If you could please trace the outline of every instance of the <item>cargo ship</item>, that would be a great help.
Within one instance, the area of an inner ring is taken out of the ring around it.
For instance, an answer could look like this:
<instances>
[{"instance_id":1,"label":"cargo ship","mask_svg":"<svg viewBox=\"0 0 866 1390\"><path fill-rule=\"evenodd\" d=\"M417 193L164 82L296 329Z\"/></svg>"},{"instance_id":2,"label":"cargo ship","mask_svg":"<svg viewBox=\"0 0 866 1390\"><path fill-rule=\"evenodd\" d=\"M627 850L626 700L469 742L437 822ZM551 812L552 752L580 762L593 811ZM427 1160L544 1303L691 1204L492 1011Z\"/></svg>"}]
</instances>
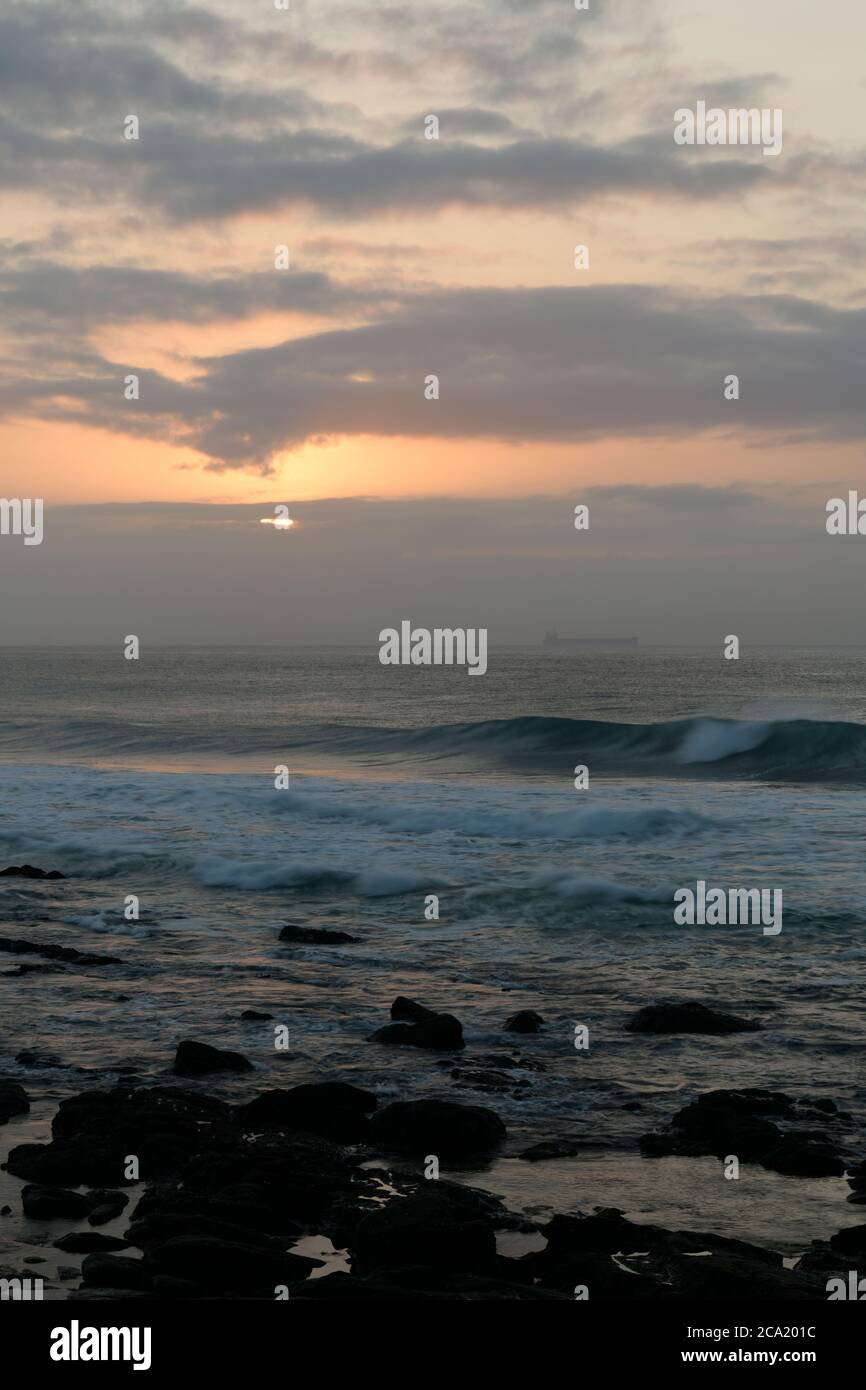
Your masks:
<instances>
[{"instance_id":1,"label":"cargo ship","mask_svg":"<svg viewBox=\"0 0 866 1390\"><path fill-rule=\"evenodd\" d=\"M557 631L553 629L545 633L543 643L544 648L564 650L594 648L633 648L637 647L639 639L635 637L560 637Z\"/></svg>"}]
</instances>

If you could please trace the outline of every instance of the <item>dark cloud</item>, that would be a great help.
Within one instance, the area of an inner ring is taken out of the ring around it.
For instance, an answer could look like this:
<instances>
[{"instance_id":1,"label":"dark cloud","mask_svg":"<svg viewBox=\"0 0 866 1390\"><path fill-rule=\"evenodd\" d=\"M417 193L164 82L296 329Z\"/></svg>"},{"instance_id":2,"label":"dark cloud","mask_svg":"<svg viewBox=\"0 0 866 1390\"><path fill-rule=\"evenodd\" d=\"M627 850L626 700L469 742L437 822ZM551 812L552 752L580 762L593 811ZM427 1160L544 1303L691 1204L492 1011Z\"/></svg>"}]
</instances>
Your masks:
<instances>
[{"instance_id":1,"label":"dark cloud","mask_svg":"<svg viewBox=\"0 0 866 1390\"><path fill-rule=\"evenodd\" d=\"M268 468L274 454L312 438L359 434L524 441L580 441L602 436L681 437L711 429L769 440L846 440L866 437L866 310L841 309L805 299L776 295L715 299L641 286L579 287L439 291L405 296L399 308L371 323L297 338L272 347L196 360L194 380L174 383L154 372L141 372L141 401L122 400L121 379L136 364L111 364L74 344L36 380L12 373L0 388L0 403L9 414L39 411L46 417L84 419L110 429L182 441L207 457L214 468ZM740 400L724 399L724 379L734 372L740 379ZM429 374L440 377L440 400L425 400L424 383Z\"/></svg>"},{"instance_id":2,"label":"dark cloud","mask_svg":"<svg viewBox=\"0 0 866 1390\"><path fill-rule=\"evenodd\" d=\"M318 315L358 312L373 305L379 310L389 295L387 288L341 286L325 274L298 270L264 271L252 274L197 275L184 272L126 266L71 266L43 260L29 260L23 264L0 267L0 314L7 326L35 328L42 322L52 327L87 329L98 325L167 320L201 323L219 319L239 320L263 310ZM273 259L273 248L267 247L263 259Z\"/></svg>"}]
</instances>

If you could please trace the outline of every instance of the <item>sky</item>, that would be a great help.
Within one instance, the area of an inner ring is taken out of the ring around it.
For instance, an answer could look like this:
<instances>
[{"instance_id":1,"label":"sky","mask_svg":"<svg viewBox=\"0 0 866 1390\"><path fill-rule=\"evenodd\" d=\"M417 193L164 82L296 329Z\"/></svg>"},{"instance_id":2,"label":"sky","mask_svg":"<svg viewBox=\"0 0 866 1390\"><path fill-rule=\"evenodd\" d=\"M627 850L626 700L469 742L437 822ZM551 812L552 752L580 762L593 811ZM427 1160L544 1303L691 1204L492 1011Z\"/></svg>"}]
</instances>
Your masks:
<instances>
[{"instance_id":1,"label":"sky","mask_svg":"<svg viewBox=\"0 0 866 1390\"><path fill-rule=\"evenodd\" d=\"M153 641L361 641L401 618L490 627L492 641L537 641L544 630L637 633L643 641L712 642L733 631L755 641L862 641L860 537L830 538L823 527L827 499L866 485L864 121L866 12L859 0L589 0L438 0L435 4L251 0L18 2L0 14L0 497L43 497L46 530L40 547L0 535L0 583L17 597L0 611L0 642L107 641L143 625ZM697 104L782 110L783 150L675 144L674 112ZM260 526L278 503L290 506L291 530ZM590 530L574 532L574 504L590 504ZM730 373L740 378L739 400L724 398ZM575 267L575 246L588 247L589 267Z\"/></svg>"}]
</instances>

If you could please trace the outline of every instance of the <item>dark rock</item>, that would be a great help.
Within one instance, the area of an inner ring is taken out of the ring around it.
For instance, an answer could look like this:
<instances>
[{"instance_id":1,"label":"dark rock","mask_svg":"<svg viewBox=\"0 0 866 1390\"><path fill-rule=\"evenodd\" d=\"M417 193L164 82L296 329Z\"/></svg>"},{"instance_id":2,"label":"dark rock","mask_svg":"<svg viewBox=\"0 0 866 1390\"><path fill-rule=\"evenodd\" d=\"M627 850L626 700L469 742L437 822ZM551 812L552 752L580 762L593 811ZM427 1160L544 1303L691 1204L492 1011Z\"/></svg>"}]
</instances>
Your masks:
<instances>
[{"instance_id":1,"label":"dark rock","mask_svg":"<svg viewBox=\"0 0 866 1390\"><path fill-rule=\"evenodd\" d=\"M806 1099L803 1103L809 1105L814 1109L827 1114L838 1114L838 1108L832 1100L827 1098L820 1098L816 1099Z\"/></svg>"},{"instance_id":2,"label":"dark rock","mask_svg":"<svg viewBox=\"0 0 866 1390\"><path fill-rule=\"evenodd\" d=\"M328 1235L325 1216L336 1203L377 1193L380 1189L375 1176L357 1172L361 1160L323 1138L307 1134L280 1132L249 1133L233 1122L229 1141L217 1128L178 1167L182 1184L147 1192L136 1208L135 1221L171 1211L198 1211L202 1215L251 1225L267 1233L292 1232L294 1221L316 1222L316 1230Z\"/></svg>"},{"instance_id":3,"label":"dark rock","mask_svg":"<svg viewBox=\"0 0 866 1390\"><path fill-rule=\"evenodd\" d=\"M59 963L51 964L46 963L45 964L20 964L13 969L0 972L4 977L15 978L29 975L55 973L68 973L65 965Z\"/></svg>"},{"instance_id":4,"label":"dark rock","mask_svg":"<svg viewBox=\"0 0 866 1390\"><path fill-rule=\"evenodd\" d=\"M119 1216L128 1204L129 1198L127 1194L118 1190L106 1190L93 1190L88 1194L90 1201L95 1204L88 1217L88 1221L91 1226L98 1226L103 1225Z\"/></svg>"},{"instance_id":5,"label":"dark rock","mask_svg":"<svg viewBox=\"0 0 866 1390\"><path fill-rule=\"evenodd\" d=\"M394 1200L363 1218L357 1229L355 1248L359 1265L404 1264L408 1262L445 1265L450 1268L473 1267L493 1258L496 1252L496 1240L492 1221L466 1216L454 1203L432 1192Z\"/></svg>"},{"instance_id":6,"label":"dark rock","mask_svg":"<svg viewBox=\"0 0 866 1390\"><path fill-rule=\"evenodd\" d=\"M54 1053L26 1050L15 1055L15 1061L22 1066L63 1069L69 1065Z\"/></svg>"},{"instance_id":7,"label":"dark rock","mask_svg":"<svg viewBox=\"0 0 866 1390\"><path fill-rule=\"evenodd\" d=\"M174 1088L131 1089L121 1087L106 1091L91 1091L62 1102L52 1122L53 1140L49 1145L24 1144L10 1150L7 1167L15 1176L47 1182L107 1184L122 1176L125 1155L136 1153L150 1178L179 1173L196 1157L236 1150L239 1136L228 1106L222 1102Z\"/></svg>"},{"instance_id":8,"label":"dark rock","mask_svg":"<svg viewBox=\"0 0 866 1390\"><path fill-rule=\"evenodd\" d=\"M303 927L297 924L286 924L279 933L279 940L301 944L337 945L357 942L361 939L339 930L333 930Z\"/></svg>"},{"instance_id":9,"label":"dark rock","mask_svg":"<svg viewBox=\"0 0 866 1390\"><path fill-rule=\"evenodd\" d=\"M545 1021L537 1012L530 1010L522 1010L510 1017L504 1025L506 1031L528 1034L538 1032Z\"/></svg>"},{"instance_id":10,"label":"dark rock","mask_svg":"<svg viewBox=\"0 0 866 1390\"><path fill-rule=\"evenodd\" d=\"M798 1272L817 1275L834 1276L847 1271L848 1264L846 1256L840 1251L833 1251L829 1243L821 1241L813 1241L797 1262L795 1267Z\"/></svg>"},{"instance_id":11,"label":"dark rock","mask_svg":"<svg viewBox=\"0 0 866 1390\"><path fill-rule=\"evenodd\" d=\"M123 1239L102 1234L95 1231L71 1232L54 1242L55 1246L67 1253L90 1253L100 1251L116 1251L128 1247L129 1242Z\"/></svg>"},{"instance_id":12,"label":"dark rock","mask_svg":"<svg viewBox=\"0 0 866 1390\"><path fill-rule=\"evenodd\" d=\"M434 1012L415 1002L399 996L391 1006L391 1019L399 1020L376 1031L368 1039L389 1045L406 1045L421 1048L449 1050L462 1049L464 1044L461 1023L451 1014Z\"/></svg>"},{"instance_id":13,"label":"dark rock","mask_svg":"<svg viewBox=\"0 0 866 1390\"><path fill-rule=\"evenodd\" d=\"M710 1154L720 1157L735 1153L741 1160L758 1162L773 1170L810 1175L842 1173L843 1167L826 1135L820 1131L797 1131L785 1133L765 1117L769 1115L798 1120L803 1113L787 1095L758 1088L746 1088L741 1090L720 1090L704 1094L676 1114L667 1132L644 1135L640 1141L641 1151L650 1156L669 1155L696 1156Z\"/></svg>"},{"instance_id":14,"label":"dark rock","mask_svg":"<svg viewBox=\"0 0 866 1390\"><path fill-rule=\"evenodd\" d=\"M795 1117L795 1103L786 1093L770 1091L763 1088L739 1088L728 1090L724 1089L706 1093L699 1098L699 1103L710 1107L714 1106L731 1109L743 1115L775 1115L779 1117Z\"/></svg>"},{"instance_id":15,"label":"dark rock","mask_svg":"<svg viewBox=\"0 0 866 1390\"><path fill-rule=\"evenodd\" d=\"M776 1146L762 1156L761 1163L767 1169L781 1173L800 1176L841 1176L845 1170L844 1162L830 1142L820 1142L792 1133L786 1133Z\"/></svg>"},{"instance_id":16,"label":"dark rock","mask_svg":"<svg viewBox=\"0 0 866 1390\"><path fill-rule=\"evenodd\" d=\"M496 1071L467 1069L458 1067L451 1070L451 1076L461 1087L493 1093L514 1093L515 1088L526 1088L531 1084L525 1079L517 1079Z\"/></svg>"},{"instance_id":17,"label":"dark rock","mask_svg":"<svg viewBox=\"0 0 866 1390\"><path fill-rule=\"evenodd\" d=\"M240 1016L242 1021L267 1021L272 1020L274 1016L271 1014L249 1009L243 1011Z\"/></svg>"},{"instance_id":18,"label":"dark rock","mask_svg":"<svg viewBox=\"0 0 866 1390\"><path fill-rule=\"evenodd\" d=\"M762 1024L709 1008L698 1002L652 1004L640 1009L626 1026L626 1031L637 1033L659 1034L680 1033L727 1034L761 1030Z\"/></svg>"},{"instance_id":19,"label":"dark rock","mask_svg":"<svg viewBox=\"0 0 866 1390\"><path fill-rule=\"evenodd\" d=\"M703 1232L679 1232L628 1221L617 1211L600 1211L593 1216L557 1215L543 1230L548 1246L520 1260L544 1286L568 1292L579 1284L586 1284L594 1300L747 1298L752 1299L816 1299L824 1296L819 1282L811 1276L795 1274L784 1268L780 1254L747 1243Z\"/></svg>"},{"instance_id":20,"label":"dark rock","mask_svg":"<svg viewBox=\"0 0 866 1390\"><path fill-rule=\"evenodd\" d=\"M41 955L51 960L86 965L123 964L120 958L79 951L75 948L65 947L50 943L40 943L21 938L0 937L0 950L12 954L34 954Z\"/></svg>"},{"instance_id":21,"label":"dark rock","mask_svg":"<svg viewBox=\"0 0 866 1390\"><path fill-rule=\"evenodd\" d=\"M214 1215L201 1214L188 1211L178 1212L157 1212L132 1222L126 1232L127 1242L144 1249L183 1237L206 1238L247 1245L278 1252L284 1249L285 1243L274 1237L240 1222L222 1219Z\"/></svg>"},{"instance_id":22,"label":"dark rock","mask_svg":"<svg viewBox=\"0 0 866 1390\"><path fill-rule=\"evenodd\" d=\"M826 1297L823 1281L783 1267L773 1268L767 1264L729 1254L715 1254L708 1258L694 1257L683 1260L678 1271L678 1296L683 1299L705 1300L714 1304L720 1300L740 1300L752 1302L786 1302L815 1301Z\"/></svg>"},{"instance_id":23,"label":"dark rock","mask_svg":"<svg viewBox=\"0 0 866 1390\"><path fill-rule=\"evenodd\" d=\"M7 1216L12 1214L12 1207L6 1203L0 1210L0 1216Z\"/></svg>"},{"instance_id":24,"label":"dark rock","mask_svg":"<svg viewBox=\"0 0 866 1390\"><path fill-rule=\"evenodd\" d=\"M239 1053L217 1049L209 1045L191 1040L183 1040L178 1044L173 1069L176 1074L187 1076L200 1076L220 1072L243 1072L253 1070L252 1064Z\"/></svg>"},{"instance_id":25,"label":"dark rock","mask_svg":"<svg viewBox=\"0 0 866 1390\"><path fill-rule=\"evenodd\" d=\"M99 1252L86 1255L81 1266L82 1282L85 1287L118 1290L139 1291L148 1289L150 1281L149 1271L142 1261L127 1257L108 1254Z\"/></svg>"},{"instance_id":26,"label":"dark rock","mask_svg":"<svg viewBox=\"0 0 866 1390\"><path fill-rule=\"evenodd\" d=\"M13 1081L0 1080L0 1124L5 1123L14 1115L28 1112L30 1108L29 1099L23 1087Z\"/></svg>"},{"instance_id":27,"label":"dark rock","mask_svg":"<svg viewBox=\"0 0 866 1390\"><path fill-rule=\"evenodd\" d=\"M86 1197L78 1193L58 1188L28 1184L22 1190L22 1203L24 1214L31 1219L50 1220L61 1218L78 1218L86 1215L90 1208L90 1203Z\"/></svg>"},{"instance_id":28,"label":"dark rock","mask_svg":"<svg viewBox=\"0 0 866 1390\"><path fill-rule=\"evenodd\" d=\"M225 1241L211 1237L190 1236L171 1239L150 1249L150 1257L159 1272L186 1279L224 1292L272 1289L276 1285L304 1277L322 1262L286 1252L266 1250L260 1246Z\"/></svg>"},{"instance_id":29,"label":"dark rock","mask_svg":"<svg viewBox=\"0 0 866 1390\"><path fill-rule=\"evenodd\" d=\"M275 1239L283 1249L286 1243L302 1233L302 1224L279 1208L296 1205L296 1193L286 1202L284 1193L273 1194L266 1185L251 1182L248 1186L228 1185L217 1192L193 1191L186 1185L153 1185L137 1205L133 1221L124 1235L132 1244L143 1247L182 1235L209 1235L243 1243L273 1245ZM308 1151L295 1149L295 1170L301 1185L313 1157ZM330 1174L334 1190L347 1175L342 1171L334 1173L327 1156L317 1152L314 1157L319 1160L319 1171Z\"/></svg>"},{"instance_id":30,"label":"dark rock","mask_svg":"<svg viewBox=\"0 0 866 1390\"><path fill-rule=\"evenodd\" d=\"M540 1142L519 1153L518 1158L530 1162L534 1162L560 1158L573 1157L586 1148L586 1145L567 1140L553 1140Z\"/></svg>"},{"instance_id":31,"label":"dark rock","mask_svg":"<svg viewBox=\"0 0 866 1390\"><path fill-rule=\"evenodd\" d=\"M855 1165L849 1165L847 1169L847 1179L848 1185L852 1188L855 1195L862 1192L866 1192L866 1159Z\"/></svg>"},{"instance_id":32,"label":"dark rock","mask_svg":"<svg viewBox=\"0 0 866 1390\"><path fill-rule=\"evenodd\" d=\"M506 1129L500 1118L491 1110L476 1106L466 1106L453 1102L431 1099L406 1102L395 1102L373 1116L371 1123L373 1139L386 1146L417 1154L434 1154L441 1158L457 1157L492 1150L506 1138Z\"/></svg>"},{"instance_id":33,"label":"dark rock","mask_svg":"<svg viewBox=\"0 0 866 1390\"><path fill-rule=\"evenodd\" d=\"M475 1063L480 1066L506 1070L525 1070L533 1072L546 1072L546 1065L538 1059L511 1053L491 1053L489 1054L481 1054L474 1058Z\"/></svg>"},{"instance_id":34,"label":"dark rock","mask_svg":"<svg viewBox=\"0 0 866 1390\"><path fill-rule=\"evenodd\" d=\"M847 1227L830 1238L830 1245L832 1251L844 1254L866 1257L866 1225L860 1225Z\"/></svg>"},{"instance_id":35,"label":"dark rock","mask_svg":"<svg viewBox=\"0 0 866 1390\"><path fill-rule=\"evenodd\" d=\"M65 875L56 870L48 871L27 864L19 866L9 866L0 871L0 877L20 877L29 879L48 880L57 880L64 879Z\"/></svg>"},{"instance_id":36,"label":"dark rock","mask_svg":"<svg viewBox=\"0 0 866 1390\"><path fill-rule=\"evenodd\" d=\"M345 1143L361 1142L368 1137L369 1122L365 1116L377 1106L376 1095L341 1081L301 1085L287 1090L274 1089L263 1093L247 1104L236 1108L234 1113L239 1123L247 1130L271 1127L307 1132Z\"/></svg>"}]
</instances>

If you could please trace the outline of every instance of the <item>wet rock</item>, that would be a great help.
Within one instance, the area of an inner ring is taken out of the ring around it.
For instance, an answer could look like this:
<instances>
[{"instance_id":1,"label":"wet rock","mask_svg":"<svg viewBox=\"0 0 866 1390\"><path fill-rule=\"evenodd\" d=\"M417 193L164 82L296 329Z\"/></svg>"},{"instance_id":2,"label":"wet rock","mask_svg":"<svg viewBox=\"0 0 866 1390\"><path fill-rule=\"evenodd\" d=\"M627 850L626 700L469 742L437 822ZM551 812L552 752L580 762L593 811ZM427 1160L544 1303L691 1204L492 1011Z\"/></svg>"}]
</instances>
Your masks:
<instances>
[{"instance_id":1,"label":"wet rock","mask_svg":"<svg viewBox=\"0 0 866 1390\"><path fill-rule=\"evenodd\" d=\"M150 1215L132 1222L126 1233L127 1242L143 1249L183 1237L208 1238L280 1252L286 1245L274 1237L240 1222L220 1218L213 1214L203 1214L188 1210L155 1212Z\"/></svg>"},{"instance_id":2,"label":"wet rock","mask_svg":"<svg viewBox=\"0 0 866 1390\"><path fill-rule=\"evenodd\" d=\"M534 1072L544 1072L546 1068L545 1064L538 1059L512 1053L492 1053L488 1054L481 1054L473 1059L478 1065L506 1070L524 1070Z\"/></svg>"},{"instance_id":3,"label":"wet rock","mask_svg":"<svg viewBox=\"0 0 866 1390\"><path fill-rule=\"evenodd\" d=\"M836 1276L846 1271L848 1262L846 1256L840 1251L834 1251L828 1242L818 1241L813 1241L797 1262L795 1267L798 1272L814 1275Z\"/></svg>"},{"instance_id":4,"label":"wet rock","mask_svg":"<svg viewBox=\"0 0 866 1390\"><path fill-rule=\"evenodd\" d=\"M847 1169L847 1179L848 1185L852 1188L854 1193L866 1192L866 1159L855 1165L849 1165Z\"/></svg>"},{"instance_id":5,"label":"wet rock","mask_svg":"<svg viewBox=\"0 0 866 1390\"><path fill-rule=\"evenodd\" d=\"M368 1039L389 1045L404 1045L422 1048L448 1050L463 1049L464 1043L461 1023L452 1015L430 1010L414 1001L399 996L391 1006L391 1018L397 1021L378 1030Z\"/></svg>"},{"instance_id":6,"label":"wet rock","mask_svg":"<svg viewBox=\"0 0 866 1390\"><path fill-rule=\"evenodd\" d=\"M176 1184L158 1184L150 1188L138 1204L133 1221L125 1233L127 1239L134 1245L146 1248L151 1244L182 1235L214 1236L243 1243L272 1245L276 1239L282 1248L303 1231L299 1222L279 1208L286 1205L283 1194L279 1194L279 1203L275 1204L267 1187L252 1181L240 1185L229 1183L216 1192L192 1191L189 1186ZM297 1161L296 1170L302 1181L304 1154ZM338 1187L346 1175L342 1171L334 1178L334 1188ZM326 1159L320 1162L320 1170L328 1173L329 1167Z\"/></svg>"},{"instance_id":7,"label":"wet rock","mask_svg":"<svg viewBox=\"0 0 866 1390\"><path fill-rule=\"evenodd\" d=\"M842 1174L844 1166L828 1136L821 1131L783 1131L766 1115L798 1120L813 1112L784 1094L755 1088L740 1090L719 1090L702 1095L675 1115L667 1132L643 1135L640 1141L641 1151L650 1156L670 1155L697 1156L710 1154L722 1158L732 1153L742 1160L757 1162L774 1171L810 1176Z\"/></svg>"},{"instance_id":8,"label":"wet rock","mask_svg":"<svg viewBox=\"0 0 866 1390\"><path fill-rule=\"evenodd\" d=\"M162 1087L136 1089L120 1087L105 1091L91 1091L62 1102L52 1122L53 1138L51 1144L24 1144L10 1150L7 1167L14 1175L42 1182L109 1184L123 1175L125 1156L136 1153L150 1178L179 1174L197 1155L215 1155L237 1149L238 1133L228 1106L222 1102L174 1088Z\"/></svg>"},{"instance_id":9,"label":"wet rock","mask_svg":"<svg viewBox=\"0 0 866 1390\"><path fill-rule=\"evenodd\" d=\"M719 1253L708 1258L694 1257L682 1261L678 1269L678 1298L712 1301L745 1299L750 1302L813 1301L826 1297L823 1280L782 1267L772 1268L767 1264L729 1254Z\"/></svg>"},{"instance_id":10,"label":"wet rock","mask_svg":"<svg viewBox=\"0 0 866 1390\"><path fill-rule=\"evenodd\" d=\"M242 1021L267 1021L272 1020L274 1016L272 1014L249 1009L243 1011L240 1016Z\"/></svg>"},{"instance_id":11,"label":"wet rock","mask_svg":"<svg viewBox=\"0 0 866 1390\"><path fill-rule=\"evenodd\" d=\"M29 1099L23 1087L16 1082L5 1080L0 1080L0 1124L5 1123L15 1115L29 1112L30 1106Z\"/></svg>"},{"instance_id":12,"label":"wet rock","mask_svg":"<svg viewBox=\"0 0 866 1390\"><path fill-rule=\"evenodd\" d=\"M558 1215L542 1230L548 1241L546 1248L521 1260L544 1285L567 1291L585 1283L593 1300L647 1299L662 1300L734 1298L763 1299L815 1299L823 1296L822 1287L815 1277L795 1274L784 1268L780 1254L756 1246L709 1233L672 1231L628 1221L617 1211L611 1209L591 1216Z\"/></svg>"},{"instance_id":13,"label":"wet rock","mask_svg":"<svg viewBox=\"0 0 866 1390\"><path fill-rule=\"evenodd\" d=\"M528 1034L538 1032L545 1021L537 1012L530 1010L523 1010L511 1016L504 1025L506 1031Z\"/></svg>"},{"instance_id":14,"label":"wet rock","mask_svg":"<svg viewBox=\"0 0 866 1390\"><path fill-rule=\"evenodd\" d=\"M2 936L0 940L0 951L16 955L27 954L35 954L43 956L50 960L65 962L81 965L94 965L123 964L120 958L81 951L51 943L35 942L21 938L13 938Z\"/></svg>"},{"instance_id":15,"label":"wet rock","mask_svg":"<svg viewBox=\"0 0 866 1390\"><path fill-rule=\"evenodd\" d=\"M40 964L29 963L31 964L20 964L13 969L0 972L5 977L16 978L28 975L56 973L68 973L65 965L59 963L53 964L44 963Z\"/></svg>"},{"instance_id":16,"label":"wet rock","mask_svg":"<svg viewBox=\"0 0 866 1390\"><path fill-rule=\"evenodd\" d=\"M380 1192L376 1177L359 1172L361 1158L316 1135L279 1131L247 1132L234 1123L231 1144L223 1144L221 1135L217 1149L204 1144L182 1166L182 1185L171 1195L146 1193L136 1208L135 1221L170 1211L199 1211L202 1215L253 1226L270 1234L292 1230L294 1221L317 1222L316 1231L329 1234L327 1214L336 1203Z\"/></svg>"},{"instance_id":17,"label":"wet rock","mask_svg":"<svg viewBox=\"0 0 866 1390\"><path fill-rule=\"evenodd\" d=\"M88 1217L88 1221L91 1226L98 1226L103 1225L119 1216L128 1204L129 1198L127 1194L118 1190L91 1190L88 1195L91 1202L95 1204Z\"/></svg>"},{"instance_id":18,"label":"wet rock","mask_svg":"<svg viewBox=\"0 0 866 1390\"><path fill-rule=\"evenodd\" d=\"M441 1158L457 1157L493 1150L506 1138L506 1127L496 1113L483 1107L462 1105L454 1102L431 1099L393 1103L373 1116L371 1126L373 1140L384 1146L422 1155L435 1154Z\"/></svg>"},{"instance_id":19,"label":"wet rock","mask_svg":"<svg viewBox=\"0 0 866 1390\"><path fill-rule=\"evenodd\" d=\"M242 1072L254 1070L252 1064L238 1052L221 1050L193 1040L183 1040L178 1044L173 1069L176 1074L186 1076L201 1076L221 1072Z\"/></svg>"},{"instance_id":20,"label":"wet rock","mask_svg":"<svg viewBox=\"0 0 866 1390\"><path fill-rule=\"evenodd\" d=\"M9 866L0 871L0 877L17 877L40 880L61 880L66 876L56 870L47 871L27 864L19 866Z\"/></svg>"},{"instance_id":21,"label":"wet rock","mask_svg":"<svg viewBox=\"0 0 866 1390\"><path fill-rule=\"evenodd\" d=\"M302 944L338 945L358 942L360 938L339 930L323 929L305 927L292 923L283 927L279 934L280 941Z\"/></svg>"},{"instance_id":22,"label":"wet rock","mask_svg":"<svg viewBox=\"0 0 866 1390\"><path fill-rule=\"evenodd\" d=\"M759 1023L707 1007L698 1001L677 1003L661 1003L645 1007L639 1010L626 1026L626 1031L636 1033L659 1034L682 1033L719 1034L759 1031L763 1027Z\"/></svg>"},{"instance_id":23,"label":"wet rock","mask_svg":"<svg viewBox=\"0 0 866 1390\"><path fill-rule=\"evenodd\" d=\"M20 1065L30 1067L64 1069L69 1065L54 1053L31 1050L26 1050L16 1054L15 1061Z\"/></svg>"},{"instance_id":24,"label":"wet rock","mask_svg":"<svg viewBox=\"0 0 866 1390\"><path fill-rule=\"evenodd\" d=\"M148 1267L141 1261L133 1258L98 1252L86 1255L81 1266L82 1282L84 1287L117 1290L140 1291L149 1289L150 1277Z\"/></svg>"},{"instance_id":25,"label":"wet rock","mask_svg":"<svg viewBox=\"0 0 866 1390\"><path fill-rule=\"evenodd\" d=\"M830 1246L833 1252L851 1256L851 1255L866 1259L866 1225L861 1225L846 1228L830 1238Z\"/></svg>"},{"instance_id":26,"label":"wet rock","mask_svg":"<svg viewBox=\"0 0 866 1390\"><path fill-rule=\"evenodd\" d=\"M376 1094L343 1082L326 1082L302 1085L286 1090L275 1089L263 1093L247 1104L236 1108L234 1112L237 1121L247 1130L271 1127L308 1132L343 1143L361 1142L368 1137L369 1123L366 1115L377 1107Z\"/></svg>"},{"instance_id":27,"label":"wet rock","mask_svg":"<svg viewBox=\"0 0 866 1390\"><path fill-rule=\"evenodd\" d=\"M450 1074L460 1087L480 1091L515 1094L515 1088L528 1088L531 1083L523 1078L515 1078L493 1070L482 1070L460 1067L452 1069Z\"/></svg>"},{"instance_id":28,"label":"wet rock","mask_svg":"<svg viewBox=\"0 0 866 1390\"><path fill-rule=\"evenodd\" d=\"M78 1218L86 1215L90 1209L90 1202L81 1194L65 1189L29 1184L22 1189L22 1205L25 1216L33 1219L48 1220L63 1218Z\"/></svg>"},{"instance_id":29,"label":"wet rock","mask_svg":"<svg viewBox=\"0 0 866 1390\"><path fill-rule=\"evenodd\" d=\"M779 1144L761 1157L762 1166L780 1173L801 1176L841 1176L846 1169L843 1161L832 1144L826 1141L822 1142L791 1133L786 1133Z\"/></svg>"},{"instance_id":30,"label":"wet rock","mask_svg":"<svg viewBox=\"0 0 866 1390\"><path fill-rule=\"evenodd\" d=\"M185 1236L171 1239L150 1249L149 1255L157 1271L177 1278L188 1279L200 1285L224 1292L240 1292L258 1290L272 1292L275 1285L287 1284L304 1277L313 1269L321 1265L321 1261L281 1251L270 1251L259 1246L226 1241L213 1237Z\"/></svg>"},{"instance_id":31,"label":"wet rock","mask_svg":"<svg viewBox=\"0 0 866 1390\"><path fill-rule=\"evenodd\" d=\"M85 1254L100 1251L108 1252L127 1248L129 1241L116 1237L110 1236L94 1231L71 1232L54 1242L57 1248L67 1253L81 1253Z\"/></svg>"},{"instance_id":32,"label":"wet rock","mask_svg":"<svg viewBox=\"0 0 866 1390\"><path fill-rule=\"evenodd\" d=\"M518 1158L525 1161L532 1162L544 1161L554 1159L573 1157L588 1146L569 1140L552 1140L550 1141L543 1141L531 1146L518 1154Z\"/></svg>"},{"instance_id":33,"label":"wet rock","mask_svg":"<svg viewBox=\"0 0 866 1390\"><path fill-rule=\"evenodd\" d=\"M497 1252L493 1221L473 1214L470 1218L455 1204L433 1191L390 1201L387 1206L364 1217L357 1228L355 1250L360 1266L414 1263L423 1265L438 1264L453 1268L473 1267L493 1258Z\"/></svg>"}]
</instances>

